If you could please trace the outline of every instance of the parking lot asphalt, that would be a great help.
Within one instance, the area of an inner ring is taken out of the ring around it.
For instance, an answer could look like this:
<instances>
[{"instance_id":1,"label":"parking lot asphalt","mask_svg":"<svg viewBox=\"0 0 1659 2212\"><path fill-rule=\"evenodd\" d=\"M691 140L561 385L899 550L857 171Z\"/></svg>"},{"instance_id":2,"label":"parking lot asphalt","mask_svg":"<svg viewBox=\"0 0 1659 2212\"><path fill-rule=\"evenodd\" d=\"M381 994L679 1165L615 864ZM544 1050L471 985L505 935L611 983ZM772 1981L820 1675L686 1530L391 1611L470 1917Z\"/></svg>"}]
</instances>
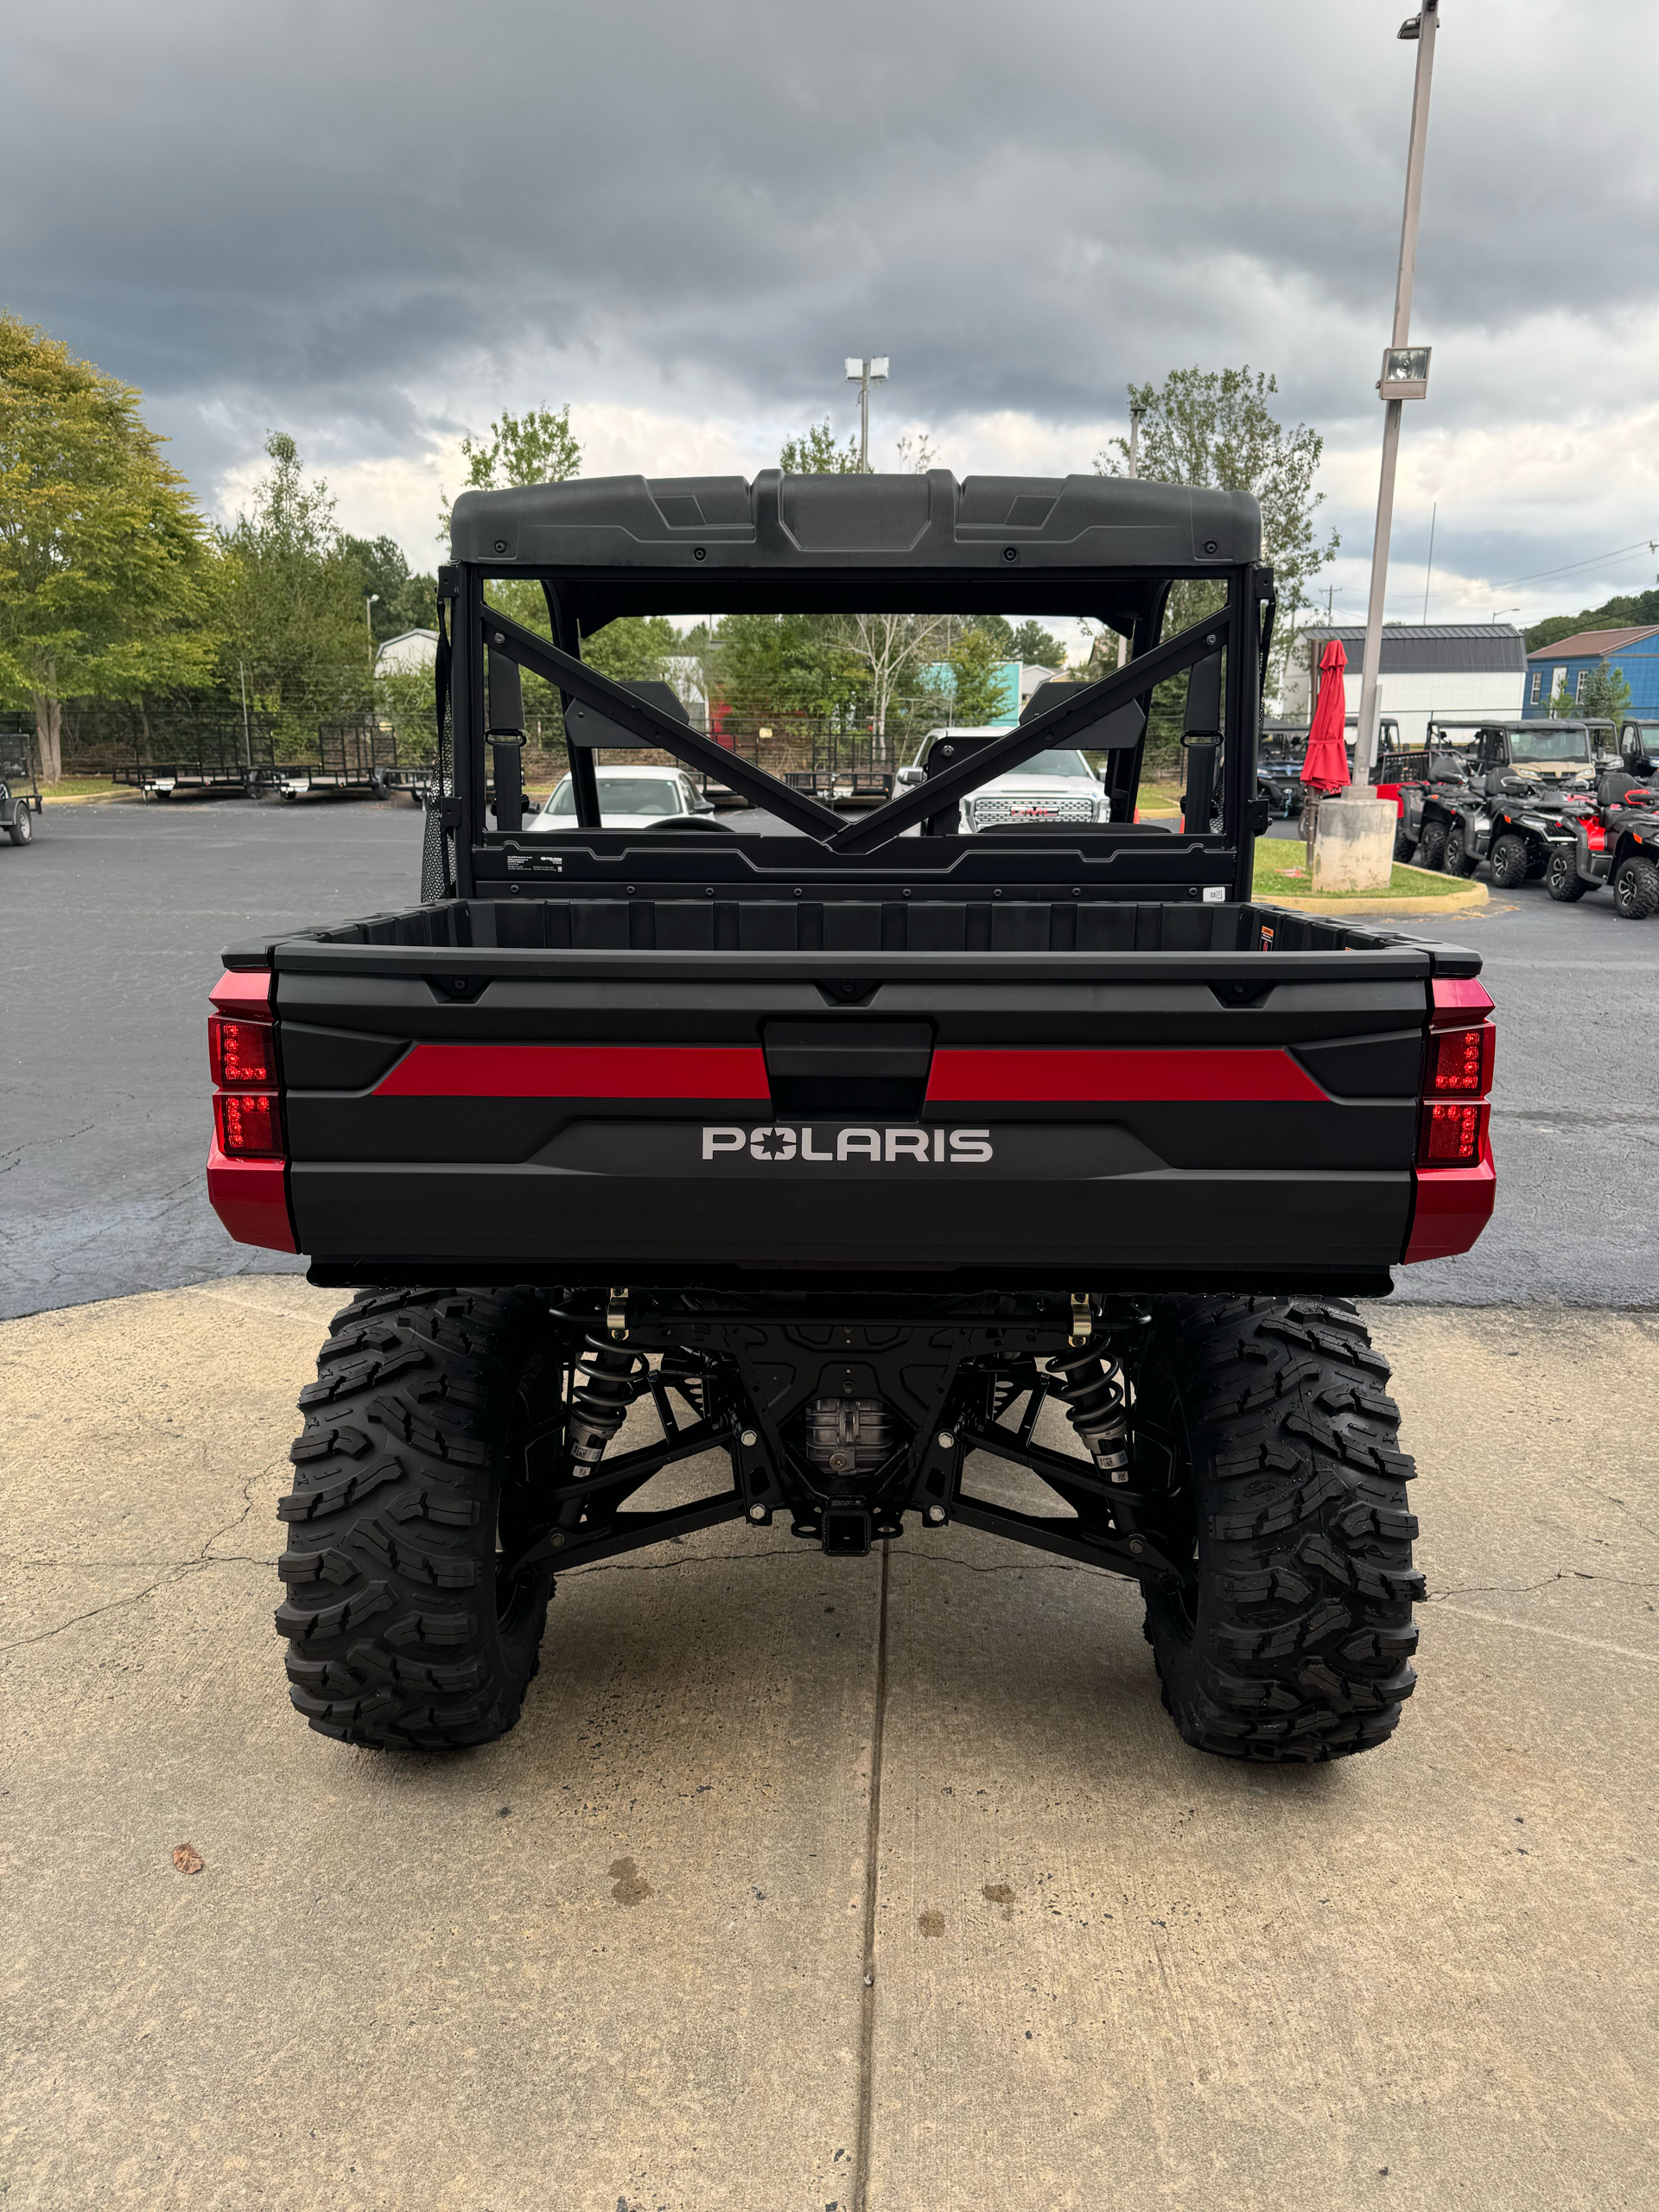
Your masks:
<instances>
[{"instance_id":1,"label":"parking lot asphalt","mask_svg":"<svg viewBox=\"0 0 1659 2212\"><path fill-rule=\"evenodd\" d=\"M417 897L421 816L405 804L352 802L280 807L222 800L169 806L51 807L31 848L0 844L0 914L5 918L4 1115L0 1162L6 1235L0 1242L0 1316L248 1272L289 1272L300 1262L232 1244L207 1205L203 1173L208 1115L204 1020L223 945L271 928L305 926L410 904ZM1623 924L1600 894L1564 909L1532 885L1447 923L1446 932L1482 952L1501 1033L1493 1120L1500 1180L1497 1217L1472 1254L1401 1272L1396 1297L1408 1302L1659 1305L1659 1243L1648 1230L1649 1190L1659 1153L1659 923ZM1398 927L1427 938L1433 925L1414 919Z\"/></svg>"},{"instance_id":2,"label":"parking lot asphalt","mask_svg":"<svg viewBox=\"0 0 1659 2212\"><path fill-rule=\"evenodd\" d=\"M562 1577L521 1726L496 1745L448 1758L375 1756L311 1735L289 1707L270 1618L294 1406L334 1300L298 1281L242 1278L0 1324L0 1479L8 1502L5 2073L0 2089L0 2189L9 2212L1641 2212L1655 2201L1654 1783L1659 1757L1659 1466L1649 1380L1659 1318L1394 1309L1374 1317L1420 1467L1421 1684L1391 1743L1314 1770L1257 1769L1189 1752L1165 1719L1130 1586L952 1526L857 1560L731 1524Z\"/></svg>"}]
</instances>

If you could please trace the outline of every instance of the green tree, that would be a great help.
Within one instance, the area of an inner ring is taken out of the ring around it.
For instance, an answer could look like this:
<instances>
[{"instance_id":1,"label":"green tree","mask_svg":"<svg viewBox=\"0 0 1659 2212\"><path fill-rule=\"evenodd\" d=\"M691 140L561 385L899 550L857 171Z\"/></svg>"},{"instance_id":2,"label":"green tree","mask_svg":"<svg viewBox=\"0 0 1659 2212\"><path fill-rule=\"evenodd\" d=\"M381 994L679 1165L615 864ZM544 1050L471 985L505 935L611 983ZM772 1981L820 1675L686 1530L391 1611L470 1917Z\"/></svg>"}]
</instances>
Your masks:
<instances>
[{"instance_id":1,"label":"green tree","mask_svg":"<svg viewBox=\"0 0 1659 2212\"><path fill-rule=\"evenodd\" d=\"M959 631L946 658L953 681L950 718L954 724L969 727L992 722L1005 711L1007 687L1005 658L994 638L976 622Z\"/></svg>"},{"instance_id":2,"label":"green tree","mask_svg":"<svg viewBox=\"0 0 1659 2212\"><path fill-rule=\"evenodd\" d=\"M436 626L436 576L414 574L397 542L385 535L373 540L343 534L339 541L341 556L354 569L360 597L366 601L372 594L369 619L376 645L410 629Z\"/></svg>"},{"instance_id":3,"label":"green tree","mask_svg":"<svg viewBox=\"0 0 1659 2212\"><path fill-rule=\"evenodd\" d=\"M277 731L289 741L310 739L319 721L358 714L369 703L372 669L357 564L345 550L334 518L334 502L324 480L307 481L296 442L287 433L275 432L266 441L271 470L256 486L251 504L218 539L225 557L219 604L224 635L222 671L226 690L235 694L245 674L251 702L273 716Z\"/></svg>"},{"instance_id":4,"label":"green tree","mask_svg":"<svg viewBox=\"0 0 1659 2212\"><path fill-rule=\"evenodd\" d=\"M73 356L66 346L10 315L0 315L0 696L33 709L44 780L61 779L62 700L82 696L137 700L149 691L201 681L213 662L206 535L180 474L160 458L160 440L141 419L139 391Z\"/></svg>"},{"instance_id":5,"label":"green tree","mask_svg":"<svg viewBox=\"0 0 1659 2212\"><path fill-rule=\"evenodd\" d=\"M1010 640L1009 657L1027 664L1060 670L1065 664L1065 646L1036 620L1028 618L1013 632Z\"/></svg>"},{"instance_id":6,"label":"green tree","mask_svg":"<svg viewBox=\"0 0 1659 2212\"><path fill-rule=\"evenodd\" d=\"M462 489L493 489L567 480L581 473L582 448L569 423L569 403L559 410L533 408L519 417L506 410L491 424L489 438L474 439L470 433L462 438L460 449L467 471ZM440 539L447 546L450 534L451 500L441 492Z\"/></svg>"},{"instance_id":7,"label":"green tree","mask_svg":"<svg viewBox=\"0 0 1659 2212\"><path fill-rule=\"evenodd\" d=\"M1630 687L1621 670L1605 659L1590 671L1580 704L1580 712L1586 719L1610 721L1615 727L1630 714L1632 696Z\"/></svg>"},{"instance_id":8,"label":"green tree","mask_svg":"<svg viewBox=\"0 0 1659 2212\"><path fill-rule=\"evenodd\" d=\"M1205 372L1196 366L1171 371L1160 388L1149 384L1128 386L1130 403L1143 409L1139 467L1141 476L1157 481L1249 492L1262 508L1262 557L1274 566L1279 599L1269 690L1277 690L1313 575L1333 557L1340 541L1334 530L1322 541L1315 520L1323 496L1313 488L1324 444L1321 436L1304 423L1287 429L1268 404L1277 394L1276 378L1246 366ZM1168 758L1178 749L1187 684L1185 675L1156 688L1148 730L1148 755ZM1221 587L1201 580L1179 582L1172 590L1163 629L1166 636L1198 621L1222 602ZM1096 470L1114 476L1128 474L1128 442L1117 438L1096 458Z\"/></svg>"},{"instance_id":9,"label":"green tree","mask_svg":"<svg viewBox=\"0 0 1659 2212\"><path fill-rule=\"evenodd\" d=\"M859 695L859 671L838 618L810 614L775 615L761 613L728 615L719 624L710 659L710 674L717 698L737 722L759 724L791 718L822 719L854 709Z\"/></svg>"},{"instance_id":10,"label":"green tree","mask_svg":"<svg viewBox=\"0 0 1659 2212\"><path fill-rule=\"evenodd\" d=\"M982 614L961 619L964 627L976 627L990 639L1001 659L1012 659L1018 657L1014 627L1004 616L998 614Z\"/></svg>"},{"instance_id":11,"label":"green tree","mask_svg":"<svg viewBox=\"0 0 1659 2212\"><path fill-rule=\"evenodd\" d=\"M801 710L825 716L831 713L867 715L877 759L886 759L895 706L919 690L919 671L944 638L944 618L891 613L838 618L798 618L811 625L810 649L803 632L791 649L795 677L781 684L778 697L813 696L826 703ZM828 419L785 442L779 464L786 472L807 474L859 474L857 439L838 448ZM902 437L898 447L902 467L925 471L935 459L924 432L918 444ZM793 709L774 703L765 711L781 715Z\"/></svg>"},{"instance_id":12,"label":"green tree","mask_svg":"<svg viewBox=\"0 0 1659 2212\"><path fill-rule=\"evenodd\" d=\"M779 466L786 473L810 474L860 474L857 439L850 436L845 448L837 447L830 422L827 420L811 426L798 436L786 439L780 452Z\"/></svg>"},{"instance_id":13,"label":"green tree","mask_svg":"<svg viewBox=\"0 0 1659 2212\"><path fill-rule=\"evenodd\" d=\"M582 658L601 674L616 682L663 679L667 658L680 651L681 640L667 616L616 617L582 641Z\"/></svg>"},{"instance_id":14,"label":"green tree","mask_svg":"<svg viewBox=\"0 0 1659 2212\"><path fill-rule=\"evenodd\" d=\"M1580 614L1550 617L1527 627L1524 633L1528 652L1554 644L1580 631L1607 627L1636 627L1659 623L1659 588L1637 594L1614 596L1598 608L1583 610Z\"/></svg>"},{"instance_id":15,"label":"green tree","mask_svg":"<svg viewBox=\"0 0 1659 2212\"><path fill-rule=\"evenodd\" d=\"M1622 671L1605 659L1586 672L1582 689L1575 695L1569 688L1565 672L1558 677L1557 687L1548 703L1551 716L1562 719L1605 720L1616 727L1630 712L1631 690Z\"/></svg>"}]
</instances>

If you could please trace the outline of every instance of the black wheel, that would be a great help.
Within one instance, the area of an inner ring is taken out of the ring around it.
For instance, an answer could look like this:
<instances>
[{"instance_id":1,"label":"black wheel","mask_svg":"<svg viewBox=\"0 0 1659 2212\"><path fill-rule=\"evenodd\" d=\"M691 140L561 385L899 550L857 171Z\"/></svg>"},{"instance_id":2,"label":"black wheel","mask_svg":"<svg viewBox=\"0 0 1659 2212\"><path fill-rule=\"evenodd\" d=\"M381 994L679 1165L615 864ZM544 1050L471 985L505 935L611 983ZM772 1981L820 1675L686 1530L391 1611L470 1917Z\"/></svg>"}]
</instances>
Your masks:
<instances>
[{"instance_id":1,"label":"black wheel","mask_svg":"<svg viewBox=\"0 0 1659 2212\"><path fill-rule=\"evenodd\" d=\"M1148 1591L1146 1624L1168 1710L1190 1745L1224 1756L1269 1763L1321 1761L1374 1748L1392 1732L1414 1684L1413 1603L1424 1588L1410 1559L1416 1524L1404 1497L1414 1462L1398 1448L1398 1410L1386 1390L1389 1370L1352 1307L1343 1301L1217 1297L1160 1300L1135 1393L1134 1432L1138 1484L1169 1483L1175 1504L1168 1541L1187 1571L1179 1591Z\"/></svg>"},{"instance_id":2,"label":"black wheel","mask_svg":"<svg viewBox=\"0 0 1659 2212\"><path fill-rule=\"evenodd\" d=\"M1417 866L1427 870L1437 870L1442 868L1446 842L1446 825L1442 819L1432 818L1423 823L1417 850Z\"/></svg>"},{"instance_id":3,"label":"black wheel","mask_svg":"<svg viewBox=\"0 0 1659 2212\"><path fill-rule=\"evenodd\" d=\"M1558 847L1551 853L1545 869L1545 887L1550 899L1560 903L1573 903L1583 898L1591 887L1578 873L1574 854Z\"/></svg>"},{"instance_id":4,"label":"black wheel","mask_svg":"<svg viewBox=\"0 0 1659 2212\"><path fill-rule=\"evenodd\" d=\"M1465 877L1472 874L1478 863L1468 855L1465 828L1461 821L1454 821L1447 830L1441 863L1444 872L1455 877Z\"/></svg>"},{"instance_id":5,"label":"black wheel","mask_svg":"<svg viewBox=\"0 0 1659 2212\"><path fill-rule=\"evenodd\" d=\"M531 1491L518 1436L556 1414L563 1396L563 1351L544 1313L526 1293L365 1292L337 1315L318 1358L318 1379L300 1394L306 1427L291 1448L298 1486L277 1509L291 1530L278 1569L289 1590L275 1621L289 1642L290 1700L316 1731L344 1740L382 1748L435 1749L488 1742L512 1727L537 1665L553 1575L548 1568L507 1581L498 1575L498 1550L518 1548L531 1522Z\"/></svg>"},{"instance_id":6,"label":"black wheel","mask_svg":"<svg viewBox=\"0 0 1659 2212\"><path fill-rule=\"evenodd\" d=\"M1613 886L1615 907L1621 918L1643 921L1659 911L1659 863L1643 855L1631 855L1621 862L1614 874Z\"/></svg>"},{"instance_id":7,"label":"black wheel","mask_svg":"<svg viewBox=\"0 0 1659 2212\"><path fill-rule=\"evenodd\" d=\"M14 845L22 846L29 844L32 840L33 831L29 810L26 804L19 803L12 821L7 827L7 834Z\"/></svg>"},{"instance_id":8,"label":"black wheel","mask_svg":"<svg viewBox=\"0 0 1659 2212\"><path fill-rule=\"evenodd\" d=\"M1513 833L1505 833L1494 842L1490 857L1490 871L1492 882L1496 887L1506 889L1516 887L1525 880L1529 872L1529 855L1526 839Z\"/></svg>"},{"instance_id":9,"label":"black wheel","mask_svg":"<svg viewBox=\"0 0 1659 2212\"><path fill-rule=\"evenodd\" d=\"M1396 828L1394 843L1394 858L1397 862L1408 862L1415 849L1414 842L1402 821Z\"/></svg>"}]
</instances>

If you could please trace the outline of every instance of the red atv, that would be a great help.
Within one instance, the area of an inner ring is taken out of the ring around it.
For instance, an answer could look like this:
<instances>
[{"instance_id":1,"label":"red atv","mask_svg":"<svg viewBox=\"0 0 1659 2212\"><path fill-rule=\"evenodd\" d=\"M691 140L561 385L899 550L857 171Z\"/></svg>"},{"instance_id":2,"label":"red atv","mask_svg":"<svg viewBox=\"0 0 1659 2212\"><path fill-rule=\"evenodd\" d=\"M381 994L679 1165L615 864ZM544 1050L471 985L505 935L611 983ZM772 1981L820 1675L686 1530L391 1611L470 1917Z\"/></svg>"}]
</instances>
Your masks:
<instances>
[{"instance_id":1,"label":"red atv","mask_svg":"<svg viewBox=\"0 0 1659 2212\"><path fill-rule=\"evenodd\" d=\"M1574 903L1591 890L1611 885L1617 912L1623 918L1643 921L1659 911L1659 779L1641 780L1622 767L1602 775L1592 802L1577 810L1576 836L1573 843L1554 848L1545 873L1545 887L1553 900Z\"/></svg>"}]
</instances>

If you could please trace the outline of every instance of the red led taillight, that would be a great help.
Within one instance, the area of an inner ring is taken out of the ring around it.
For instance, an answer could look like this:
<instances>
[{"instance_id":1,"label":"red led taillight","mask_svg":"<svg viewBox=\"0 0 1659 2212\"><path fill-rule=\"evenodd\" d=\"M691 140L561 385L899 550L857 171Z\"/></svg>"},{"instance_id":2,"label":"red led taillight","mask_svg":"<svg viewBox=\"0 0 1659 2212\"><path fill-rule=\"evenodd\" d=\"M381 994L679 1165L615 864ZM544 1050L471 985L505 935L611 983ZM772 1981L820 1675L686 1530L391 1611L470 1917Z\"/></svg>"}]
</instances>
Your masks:
<instances>
[{"instance_id":1,"label":"red led taillight","mask_svg":"<svg viewBox=\"0 0 1659 2212\"><path fill-rule=\"evenodd\" d=\"M1419 1166L1466 1166L1479 1160L1488 1109L1484 1103L1432 1103L1425 1105L1421 1123Z\"/></svg>"},{"instance_id":2,"label":"red led taillight","mask_svg":"<svg viewBox=\"0 0 1659 2212\"><path fill-rule=\"evenodd\" d=\"M286 1141L272 1005L274 977L270 971L236 969L224 974L211 996L215 1011L209 1023L210 1067L216 1089L213 1103L214 1135L207 1170L209 1200L232 1236L243 1243L292 1253L298 1249L289 1200Z\"/></svg>"},{"instance_id":3,"label":"red led taillight","mask_svg":"<svg viewBox=\"0 0 1659 2212\"><path fill-rule=\"evenodd\" d=\"M283 1150L279 1102L272 1092L219 1092L213 1101L219 1149L230 1158L280 1158Z\"/></svg>"},{"instance_id":4,"label":"red led taillight","mask_svg":"<svg viewBox=\"0 0 1659 2212\"><path fill-rule=\"evenodd\" d=\"M1490 1109L1485 1102L1491 1088L1495 1062L1495 1031L1490 1018L1492 1002L1483 987L1472 979L1446 978L1434 981L1426 1058L1417 1163L1419 1167L1469 1167L1482 1161Z\"/></svg>"},{"instance_id":5,"label":"red led taillight","mask_svg":"<svg viewBox=\"0 0 1659 2212\"><path fill-rule=\"evenodd\" d=\"M1484 1097L1491 1088L1495 1059L1495 1030L1489 1021L1476 1027L1431 1033L1426 1095L1436 1098L1451 1096Z\"/></svg>"},{"instance_id":6,"label":"red led taillight","mask_svg":"<svg viewBox=\"0 0 1659 2212\"><path fill-rule=\"evenodd\" d=\"M1433 980L1410 1227L1402 1256L1408 1263L1448 1257L1469 1251L1491 1218L1494 1203L1496 1177L1489 1139L1489 1093L1493 1077L1495 1035L1491 1019L1493 1001L1475 978L1437 977Z\"/></svg>"},{"instance_id":7,"label":"red led taillight","mask_svg":"<svg viewBox=\"0 0 1659 2212\"><path fill-rule=\"evenodd\" d=\"M273 1031L270 1024L240 1019L229 1019L216 1015L208 1020L210 1065L213 1084L223 1088L275 1087L276 1083Z\"/></svg>"}]
</instances>

